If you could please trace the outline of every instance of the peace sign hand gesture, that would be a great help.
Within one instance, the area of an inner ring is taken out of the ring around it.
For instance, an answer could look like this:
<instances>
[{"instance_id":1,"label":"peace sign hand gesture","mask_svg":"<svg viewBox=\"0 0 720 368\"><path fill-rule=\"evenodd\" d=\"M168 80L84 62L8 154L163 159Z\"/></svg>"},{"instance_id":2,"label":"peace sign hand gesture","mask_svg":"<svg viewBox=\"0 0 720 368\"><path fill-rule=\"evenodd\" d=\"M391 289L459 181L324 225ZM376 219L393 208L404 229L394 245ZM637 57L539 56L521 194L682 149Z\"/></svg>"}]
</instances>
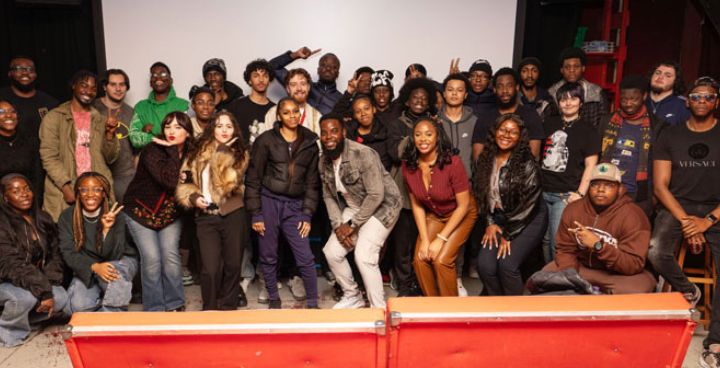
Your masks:
<instances>
[{"instance_id":1,"label":"peace sign hand gesture","mask_svg":"<svg viewBox=\"0 0 720 368\"><path fill-rule=\"evenodd\" d=\"M104 214L101 219L101 221L103 228L103 234L106 235L115 223L117 216L125 206L119 206L118 208L118 204L116 201L111 208L108 213Z\"/></svg>"},{"instance_id":2,"label":"peace sign hand gesture","mask_svg":"<svg viewBox=\"0 0 720 368\"><path fill-rule=\"evenodd\" d=\"M574 221L576 228L570 228L567 230L574 234L575 234L577 241L584 247L589 249L593 248L595 243L601 240L596 234L587 227L583 225L577 221Z\"/></svg>"},{"instance_id":3,"label":"peace sign hand gesture","mask_svg":"<svg viewBox=\"0 0 720 368\"><path fill-rule=\"evenodd\" d=\"M460 58L451 59L451 61L449 70L449 74L456 74L460 73L459 63L460 59Z\"/></svg>"}]
</instances>

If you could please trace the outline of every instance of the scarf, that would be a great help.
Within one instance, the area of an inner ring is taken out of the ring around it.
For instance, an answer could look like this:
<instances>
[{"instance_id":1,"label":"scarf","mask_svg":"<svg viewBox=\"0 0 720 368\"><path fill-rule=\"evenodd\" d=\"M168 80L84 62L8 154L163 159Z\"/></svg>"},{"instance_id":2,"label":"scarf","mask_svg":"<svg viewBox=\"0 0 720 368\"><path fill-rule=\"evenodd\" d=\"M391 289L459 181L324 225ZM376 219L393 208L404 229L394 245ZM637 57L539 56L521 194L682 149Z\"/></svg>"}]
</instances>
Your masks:
<instances>
[{"instance_id":1,"label":"scarf","mask_svg":"<svg viewBox=\"0 0 720 368\"><path fill-rule=\"evenodd\" d=\"M613 114L608 125L603 134L601 156L601 162L610 162L612 158L613 150L615 146L618 136L625 121L632 121L641 120L641 127L642 143L636 175L636 181L643 181L648 180L648 162L651 139L651 121L645 105L642 105L641 109L634 115L627 115L621 109Z\"/></svg>"}]
</instances>

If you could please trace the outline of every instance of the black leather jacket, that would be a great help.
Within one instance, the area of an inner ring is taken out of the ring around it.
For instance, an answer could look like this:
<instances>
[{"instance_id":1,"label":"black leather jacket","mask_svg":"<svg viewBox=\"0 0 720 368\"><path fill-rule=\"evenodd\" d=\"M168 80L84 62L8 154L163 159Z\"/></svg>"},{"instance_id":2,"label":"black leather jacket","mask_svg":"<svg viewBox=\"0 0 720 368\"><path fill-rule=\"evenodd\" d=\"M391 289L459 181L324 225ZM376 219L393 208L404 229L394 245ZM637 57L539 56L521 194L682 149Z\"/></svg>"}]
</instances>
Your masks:
<instances>
[{"instance_id":1,"label":"black leather jacket","mask_svg":"<svg viewBox=\"0 0 720 368\"><path fill-rule=\"evenodd\" d=\"M537 163L534 160L530 159L526 161L524 169L524 175L520 176L510 176L508 165L501 167L499 175L499 190L503 208L504 220L504 224L498 224L503 230L502 235L506 240L511 240L518 236L523 230L533 219L539 206L540 197L542 192L540 180L540 170ZM488 224L496 223L494 217L487 211ZM522 188L519 190L512 190L518 187Z\"/></svg>"},{"instance_id":2,"label":"black leather jacket","mask_svg":"<svg viewBox=\"0 0 720 368\"><path fill-rule=\"evenodd\" d=\"M298 139L302 134L303 140L297 148L290 154L289 145L282 136L280 132L279 122L276 122L274 128L261 134L252 145L251 157L245 180L245 207L252 216L260 216L261 208L261 189L264 188L276 194L292 198L299 198L303 199L302 213L309 219L316 209L320 196L318 165L319 151L317 141L319 136L303 126L298 127Z\"/></svg>"}]
</instances>

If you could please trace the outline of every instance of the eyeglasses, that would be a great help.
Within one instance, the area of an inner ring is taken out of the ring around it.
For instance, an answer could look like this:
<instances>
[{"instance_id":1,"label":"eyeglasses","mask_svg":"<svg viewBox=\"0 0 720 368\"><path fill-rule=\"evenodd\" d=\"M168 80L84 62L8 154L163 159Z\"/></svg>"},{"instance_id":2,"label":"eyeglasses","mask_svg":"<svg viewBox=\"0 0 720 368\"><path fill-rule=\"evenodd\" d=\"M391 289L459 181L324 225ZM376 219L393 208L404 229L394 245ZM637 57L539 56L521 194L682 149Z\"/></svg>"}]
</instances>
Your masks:
<instances>
[{"instance_id":1,"label":"eyeglasses","mask_svg":"<svg viewBox=\"0 0 720 368\"><path fill-rule=\"evenodd\" d=\"M104 191L104 189L100 187L90 187L92 188L85 187L82 187L78 188L79 193L84 196L90 194L91 192L94 194L102 194Z\"/></svg>"},{"instance_id":2,"label":"eyeglasses","mask_svg":"<svg viewBox=\"0 0 720 368\"><path fill-rule=\"evenodd\" d=\"M28 73L33 73L35 72L35 68L31 66L13 66L10 70L19 73L25 72Z\"/></svg>"},{"instance_id":3,"label":"eyeglasses","mask_svg":"<svg viewBox=\"0 0 720 368\"><path fill-rule=\"evenodd\" d=\"M505 128L501 129L498 129L497 132L498 134L505 135L511 137L519 137L521 131L509 129L503 129Z\"/></svg>"},{"instance_id":4,"label":"eyeglasses","mask_svg":"<svg viewBox=\"0 0 720 368\"><path fill-rule=\"evenodd\" d=\"M162 72L158 73L151 73L151 77L154 78L165 78L169 77L169 73L165 72Z\"/></svg>"},{"instance_id":5,"label":"eyeglasses","mask_svg":"<svg viewBox=\"0 0 720 368\"><path fill-rule=\"evenodd\" d=\"M13 115L17 113L16 110L12 109L4 109L0 108L0 115Z\"/></svg>"},{"instance_id":6,"label":"eyeglasses","mask_svg":"<svg viewBox=\"0 0 720 368\"><path fill-rule=\"evenodd\" d=\"M702 101L700 100L704 100L709 103L713 103L715 102L717 98L717 94L703 93L692 93L688 95L691 101L696 103Z\"/></svg>"}]
</instances>

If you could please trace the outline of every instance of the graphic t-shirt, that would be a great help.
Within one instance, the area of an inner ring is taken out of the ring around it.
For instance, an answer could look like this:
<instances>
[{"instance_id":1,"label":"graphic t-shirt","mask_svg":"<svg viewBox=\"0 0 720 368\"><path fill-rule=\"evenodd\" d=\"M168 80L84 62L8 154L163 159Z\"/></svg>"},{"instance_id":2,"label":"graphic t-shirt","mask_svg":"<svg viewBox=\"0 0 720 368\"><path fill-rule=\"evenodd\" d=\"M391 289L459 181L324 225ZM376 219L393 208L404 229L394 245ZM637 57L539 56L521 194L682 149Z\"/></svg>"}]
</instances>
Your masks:
<instances>
[{"instance_id":1,"label":"graphic t-shirt","mask_svg":"<svg viewBox=\"0 0 720 368\"><path fill-rule=\"evenodd\" d=\"M254 130L258 132L258 134L273 127L267 127L258 131L257 125L264 123L266 113L275 105L272 101L265 105L260 105L255 103L248 97L243 97L236 100L227 105L226 110L232 113L239 124L246 144L250 142L250 135L251 127L256 126Z\"/></svg>"},{"instance_id":2,"label":"graphic t-shirt","mask_svg":"<svg viewBox=\"0 0 720 368\"><path fill-rule=\"evenodd\" d=\"M554 193L564 193L577 190L580 183L585 166L584 160L589 156L598 154L602 146L596 129L588 122L582 119L571 122L566 126L561 117L551 117L546 122L545 130L548 134L543 145L541 168L543 191Z\"/></svg>"},{"instance_id":3,"label":"graphic t-shirt","mask_svg":"<svg viewBox=\"0 0 720 368\"><path fill-rule=\"evenodd\" d=\"M672 170L669 189L675 198L682 204L706 204L717 205L720 201L720 127L717 123L713 128L705 132L694 132L689 129L686 124L668 127L660 136L653 149L654 160L671 161L672 165Z\"/></svg>"},{"instance_id":4,"label":"graphic t-shirt","mask_svg":"<svg viewBox=\"0 0 720 368\"><path fill-rule=\"evenodd\" d=\"M642 153L642 126L623 123L618 135L610 162L618 167L622 174L622 182L629 193L633 193L637 192L637 182L636 177L641 151Z\"/></svg>"},{"instance_id":5,"label":"graphic t-shirt","mask_svg":"<svg viewBox=\"0 0 720 368\"><path fill-rule=\"evenodd\" d=\"M75 123L76 135L75 157L76 161L76 169L77 177L84 173L91 171L90 139L91 133L91 112L80 112L72 111L73 118Z\"/></svg>"}]
</instances>

